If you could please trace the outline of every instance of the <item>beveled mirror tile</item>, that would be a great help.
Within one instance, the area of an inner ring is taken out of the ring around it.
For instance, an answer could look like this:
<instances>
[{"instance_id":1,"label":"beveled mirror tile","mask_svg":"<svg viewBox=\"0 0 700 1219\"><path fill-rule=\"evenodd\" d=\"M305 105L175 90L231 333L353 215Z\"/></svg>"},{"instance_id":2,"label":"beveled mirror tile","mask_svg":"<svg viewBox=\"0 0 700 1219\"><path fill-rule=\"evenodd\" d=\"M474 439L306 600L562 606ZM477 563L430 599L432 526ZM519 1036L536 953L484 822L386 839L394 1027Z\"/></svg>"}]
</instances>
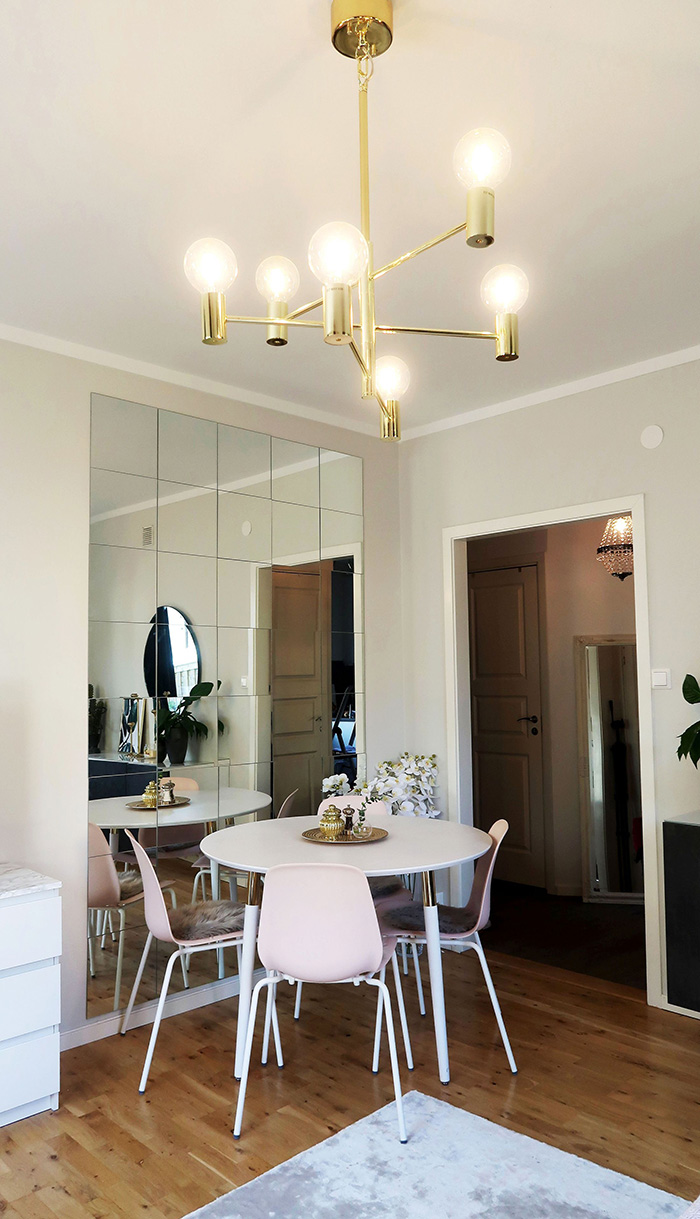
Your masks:
<instances>
[{"instance_id":1,"label":"beveled mirror tile","mask_svg":"<svg viewBox=\"0 0 700 1219\"><path fill-rule=\"evenodd\" d=\"M181 789L181 795L188 795L185 785L193 782L197 784L197 788L191 793L191 798L197 805L197 817L207 821L211 812L216 809L216 801L215 796L218 791L218 767L214 762L207 764L199 764L187 761L184 765L172 766L166 764L161 771L161 777L172 779L176 785L176 794ZM203 793L201 810L199 806L200 798L196 792Z\"/></svg>"},{"instance_id":2,"label":"beveled mirror tile","mask_svg":"<svg viewBox=\"0 0 700 1219\"><path fill-rule=\"evenodd\" d=\"M89 564L89 618L114 621L148 622L154 613L156 588L156 556L154 550L140 550L104 545L91 545Z\"/></svg>"},{"instance_id":3,"label":"beveled mirror tile","mask_svg":"<svg viewBox=\"0 0 700 1219\"><path fill-rule=\"evenodd\" d=\"M283 501L288 503L318 507L319 501L319 448L272 437L272 496L274 500Z\"/></svg>"},{"instance_id":4,"label":"beveled mirror tile","mask_svg":"<svg viewBox=\"0 0 700 1219\"><path fill-rule=\"evenodd\" d=\"M88 711L90 796L96 798L124 795L130 798L141 795L147 783L155 778L155 757L146 756L128 758L129 742L133 741L133 753L142 755L144 750L154 748L154 719L152 713L153 701L143 697L135 707L131 698L115 697L105 698L98 684L94 688L94 701L88 700ZM133 733L129 733L127 721L135 723ZM119 752L119 745L123 741L126 752ZM111 782L116 775L119 782ZM108 777L111 783L102 783Z\"/></svg>"},{"instance_id":5,"label":"beveled mirror tile","mask_svg":"<svg viewBox=\"0 0 700 1219\"><path fill-rule=\"evenodd\" d=\"M335 559L339 557L352 556L355 572L362 572L363 517L327 509L321 509L321 558L326 559Z\"/></svg>"},{"instance_id":6,"label":"beveled mirror tile","mask_svg":"<svg viewBox=\"0 0 700 1219\"><path fill-rule=\"evenodd\" d=\"M194 627L217 624L217 560L213 557L172 553L160 553L158 557L158 603L178 609Z\"/></svg>"},{"instance_id":7,"label":"beveled mirror tile","mask_svg":"<svg viewBox=\"0 0 700 1219\"><path fill-rule=\"evenodd\" d=\"M156 480L127 474L92 468L91 475L90 539L92 543L117 545L152 550L156 548Z\"/></svg>"},{"instance_id":8,"label":"beveled mirror tile","mask_svg":"<svg viewBox=\"0 0 700 1219\"><path fill-rule=\"evenodd\" d=\"M230 492L219 492L218 554L220 558L234 559L265 564L271 561L271 501Z\"/></svg>"},{"instance_id":9,"label":"beveled mirror tile","mask_svg":"<svg viewBox=\"0 0 700 1219\"><path fill-rule=\"evenodd\" d=\"M269 499L271 494L271 438L267 435L227 425L218 424L218 485L220 490L232 491Z\"/></svg>"},{"instance_id":10,"label":"beveled mirror tile","mask_svg":"<svg viewBox=\"0 0 700 1219\"><path fill-rule=\"evenodd\" d=\"M157 473L157 409L148 406L97 394L91 394L91 465L102 469L155 477Z\"/></svg>"},{"instance_id":11,"label":"beveled mirror tile","mask_svg":"<svg viewBox=\"0 0 700 1219\"><path fill-rule=\"evenodd\" d=\"M272 543L273 563L285 566L293 566L318 561L320 550L319 517L318 509L290 503L272 502Z\"/></svg>"},{"instance_id":12,"label":"beveled mirror tile","mask_svg":"<svg viewBox=\"0 0 700 1219\"><path fill-rule=\"evenodd\" d=\"M367 759L366 754L362 753L358 753L356 758L357 768L357 785L364 783L367 779L368 774Z\"/></svg>"},{"instance_id":13,"label":"beveled mirror tile","mask_svg":"<svg viewBox=\"0 0 700 1219\"><path fill-rule=\"evenodd\" d=\"M160 479L175 483L194 485L205 488L215 488L217 479L217 423L174 412L161 410L159 416L158 459L158 474Z\"/></svg>"},{"instance_id":14,"label":"beveled mirror tile","mask_svg":"<svg viewBox=\"0 0 700 1219\"><path fill-rule=\"evenodd\" d=\"M143 666L144 648L150 627L146 624L138 624L123 622L94 621L90 623L88 651L88 679L104 698L110 699L132 694L147 696Z\"/></svg>"},{"instance_id":15,"label":"beveled mirror tile","mask_svg":"<svg viewBox=\"0 0 700 1219\"><path fill-rule=\"evenodd\" d=\"M355 667L355 687L356 691L365 692L365 636L361 633L356 633L354 637Z\"/></svg>"},{"instance_id":16,"label":"beveled mirror tile","mask_svg":"<svg viewBox=\"0 0 700 1219\"><path fill-rule=\"evenodd\" d=\"M360 515L363 511L363 459L332 451L321 449L320 454L320 507Z\"/></svg>"},{"instance_id":17,"label":"beveled mirror tile","mask_svg":"<svg viewBox=\"0 0 700 1219\"><path fill-rule=\"evenodd\" d=\"M235 560L218 559L218 622L221 627L253 628L257 627L269 629L271 625L271 573L269 567L262 567L258 564Z\"/></svg>"},{"instance_id":18,"label":"beveled mirror tile","mask_svg":"<svg viewBox=\"0 0 700 1219\"><path fill-rule=\"evenodd\" d=\"M271 701L269 697L253 696L219 697L219 715L225 726L224 734L219 736L219 758L235 766L246 764L268 763L271 759L270 725Z\"/></svg>"},{"instance_id":19,"label":"beveled mirror tile","mask_svg":"<svg viewBox=\"0 0 700 1219\"><path fill-rule=\"evenodd\" d=\"M218 628L218 675L221 683L220 694L226 696L238 695L242 696L265 695L269 693L270 673L270 632L232 628Z\"/></svg>"},{"instance_id":20,"label":"beveled mirror tile","mask_svg":"<svg viewBox=\"0 0 700 1219\"><path fill-rule=\"evenodd\" d=\"M355 752L363 755L366 751L365 722L365 694L358 691L355 695L355 714L356 718L355 723L356 730L355 743Z\"/></svg>"},{"instance_id":21,"label":"beveled mirror tile","mask_svg":"<svg viewBox=\"0 0 700 1219\"><path fill-rule=\"evenodd\" d=\"M191 487L176 483L159 481L158 488L158 546L160 553L164 551L204 556L217 556L217 491Z\"/></svg>"}]
</instances>

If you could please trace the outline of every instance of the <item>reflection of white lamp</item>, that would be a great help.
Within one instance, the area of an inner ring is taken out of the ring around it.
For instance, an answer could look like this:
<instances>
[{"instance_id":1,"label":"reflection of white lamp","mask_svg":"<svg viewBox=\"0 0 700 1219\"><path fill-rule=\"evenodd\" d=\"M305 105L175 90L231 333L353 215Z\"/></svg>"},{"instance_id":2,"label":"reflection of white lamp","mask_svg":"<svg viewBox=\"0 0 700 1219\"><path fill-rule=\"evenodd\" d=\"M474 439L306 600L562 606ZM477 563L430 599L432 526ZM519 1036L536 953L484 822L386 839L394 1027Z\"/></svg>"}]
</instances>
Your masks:
<instances>
[{"instance_id":1,"label":"reflection of white lamp","mask_svg":"<svg viewBox=\"0 0 700 1219\"><path fill-rule=\"evenodd\" d=\"M633 525L631 515L627 514L608 520L600 545L597 549L597 560L603 563L610 574L617 577L622 581L633 573Z\"/></svg>"}]
</instances>

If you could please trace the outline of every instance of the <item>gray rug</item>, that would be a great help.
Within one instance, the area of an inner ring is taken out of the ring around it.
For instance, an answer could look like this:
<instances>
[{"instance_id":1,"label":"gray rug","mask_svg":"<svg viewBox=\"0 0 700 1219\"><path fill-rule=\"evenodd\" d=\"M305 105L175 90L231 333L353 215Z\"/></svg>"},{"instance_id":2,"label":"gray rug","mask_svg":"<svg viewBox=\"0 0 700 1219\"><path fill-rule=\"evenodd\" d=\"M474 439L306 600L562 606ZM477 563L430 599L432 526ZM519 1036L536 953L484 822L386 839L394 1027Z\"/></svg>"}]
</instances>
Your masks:
<instances>
[{"instance_id":1,"label":"gray rug","mask_svg":"<svg viewBox=\"0 0 700 1219\"><path fill-rule=\"evenodd\" d=\"M676 1197L492 1123L414 1090L404 1097L409 1142L404 1146L399 1143L393 1103L193 1213L200 1219L410 1219L680 1219L689 1204ZM240 1147L245 1145L245 1125Z\"/></svg>"}]
</instances>

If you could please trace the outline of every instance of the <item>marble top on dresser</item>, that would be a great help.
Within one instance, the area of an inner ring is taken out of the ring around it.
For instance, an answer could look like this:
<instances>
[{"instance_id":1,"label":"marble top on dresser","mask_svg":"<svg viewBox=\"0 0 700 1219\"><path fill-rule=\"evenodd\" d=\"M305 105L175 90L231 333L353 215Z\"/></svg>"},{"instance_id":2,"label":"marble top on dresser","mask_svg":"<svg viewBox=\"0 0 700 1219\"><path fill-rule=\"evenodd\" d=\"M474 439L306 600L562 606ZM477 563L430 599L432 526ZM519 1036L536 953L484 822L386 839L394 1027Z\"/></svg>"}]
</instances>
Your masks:
<instances>
[{"instance_id":1,"label":"marble top on dresser","mask_svg":"<svg viewBox=\"0 0 700 1219\"><path fill-rule=\"evenodd\" d=\"M4 899L29 895L42 891L53 890L61 887L61 882L56 879L43 875L30 869L7 862L0 862L0 902Z\"/></svg>"}]
</instances>

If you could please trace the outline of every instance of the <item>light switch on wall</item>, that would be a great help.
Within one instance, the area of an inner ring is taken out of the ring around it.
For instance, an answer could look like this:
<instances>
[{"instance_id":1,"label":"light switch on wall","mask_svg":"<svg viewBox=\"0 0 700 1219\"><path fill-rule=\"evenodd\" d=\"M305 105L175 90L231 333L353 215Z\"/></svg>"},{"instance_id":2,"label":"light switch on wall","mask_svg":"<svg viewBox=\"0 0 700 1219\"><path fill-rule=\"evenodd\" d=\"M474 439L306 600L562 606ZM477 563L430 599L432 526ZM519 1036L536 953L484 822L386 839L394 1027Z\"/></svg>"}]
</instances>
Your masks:
<instances>
[{"instance_id":1,"label":"light switch on wall","mask_svg":"<svg viewBox=\"0 0 700 1219\"><path fill-rule=\"evenodd\" d=\"M652 688L661 688L670 689L672 685L670 669L652 669L651 674L651 682Z\"/></svg>"}]
</instances>

